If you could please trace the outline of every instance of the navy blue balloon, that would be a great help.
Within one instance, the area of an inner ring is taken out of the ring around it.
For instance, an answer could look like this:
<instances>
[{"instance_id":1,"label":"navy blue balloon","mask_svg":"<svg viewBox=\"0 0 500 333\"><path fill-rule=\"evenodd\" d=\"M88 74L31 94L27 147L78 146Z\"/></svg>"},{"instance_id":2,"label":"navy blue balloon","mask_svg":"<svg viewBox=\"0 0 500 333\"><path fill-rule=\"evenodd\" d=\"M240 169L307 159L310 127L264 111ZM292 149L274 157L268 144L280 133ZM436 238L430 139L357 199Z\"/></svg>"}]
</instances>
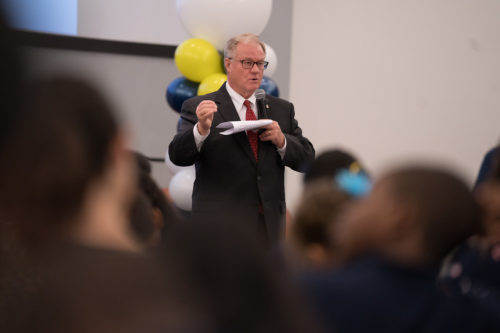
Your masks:
<instances>
[{"instance_id":1,"label":"navy blue balloon","mask_svg":"<svg viewBox=\"0 0 500 333\"><path fill-rule=\"evenodd\" d=\"M167 88L166 93L166 98L168 103L171 108L177 112L180 112L183 102L188 99L197 95L199 83L194 82L189 80L184 77L179 77L170 83Z\"/></svg>"},{"instance_id":2,"label":"navy blue balloon","mask_svg":"<svg viewBox=\"0 0 500 333\"><path fill-rule=\"evenodd\" d=\"M267 93L265 94L271 95L277 97L279 97L279 90L277 85L271 78L264 76L261 83L260 88L264 90Z\"/></svg>"},{"instance_id":3,"label":"navy blue balloon","mask_svg":"<svg viewBox=\"0 0 500 333\"><path fill-rule=\"evenodd\" d=\"M176 128L178 134L179 132L180 134L180 131L182 124L183 121L181 117L179 117Z\"/></svg>"}]
</instances>

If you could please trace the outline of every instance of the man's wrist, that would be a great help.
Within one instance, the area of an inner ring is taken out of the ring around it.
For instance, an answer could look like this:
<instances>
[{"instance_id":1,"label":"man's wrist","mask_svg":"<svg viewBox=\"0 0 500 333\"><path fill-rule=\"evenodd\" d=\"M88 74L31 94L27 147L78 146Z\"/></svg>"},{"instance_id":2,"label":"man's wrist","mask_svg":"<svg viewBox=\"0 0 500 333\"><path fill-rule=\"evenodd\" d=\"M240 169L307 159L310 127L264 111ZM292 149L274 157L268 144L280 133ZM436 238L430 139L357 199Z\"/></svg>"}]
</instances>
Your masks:
<instances>
[{"instance_id":1,"label":"man's wrist","mask_svg":"<svg viewBox=\"0 0 500 333\"><path fill-rule=\"evenodd\" d=\"M282 134L282 139L279 145L277 145L277 148L281 150L282 149L283 149L286 143L286 140L284 134Z\"/></svg>"},{"instance_id":2,"label":"man's wrist","mask_svg":"<svg viewBox=\"0 0 500 333\"><path fill-rule=\"evenodd\" d=\"M193 125L193 130L192 130L196 146L198 151L201 151L201 146L202 148L203 143L206 139L207 138L209 133L207 135L203 135L199 132L197 124L194 127Z\"/></svg>"},{"instance_id":3,"label":"man's wrist","mask_svg":"<svg viewBox=\"0 0 500 333\"><path fill-rule=\"evenodd\" d=\"M198 133L202 136L207 136L209 134L209 130L203 130L201 127L199 121L196 126L197 126Z\"/></svg>"}]
</instances>

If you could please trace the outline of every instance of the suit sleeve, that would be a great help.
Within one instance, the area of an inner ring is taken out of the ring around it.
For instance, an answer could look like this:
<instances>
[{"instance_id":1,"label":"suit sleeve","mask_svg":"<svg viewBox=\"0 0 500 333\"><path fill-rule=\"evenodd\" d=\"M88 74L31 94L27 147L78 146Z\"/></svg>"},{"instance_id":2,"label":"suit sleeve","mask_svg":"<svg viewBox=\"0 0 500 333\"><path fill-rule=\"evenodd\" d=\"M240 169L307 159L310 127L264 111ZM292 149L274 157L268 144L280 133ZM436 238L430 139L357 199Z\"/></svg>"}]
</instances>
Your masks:
<instances>
[{"instance_id":1,"label":"suit sleeve","mask_svg":"<svg viewBox=\"0 0 500 333\"><path fill-rule=\"evenodd\" d=\"M188 101L183 104L180 117L181 121L180 128L169 146L169 157L173 163L179 166L188 166L193 164L199 159L199 153L197 149L193 132L193 128L197 121L195 109L190 101Z\"/></svg>"},{"instance_id":2,"label":"suit sleeve","mask_svg":"<svg viewBox=\"0 0 500 333\"><path fill-rule=\"evenodd\" d=\"M315 155L315 151L313 146L309 140L302 135L302 131L298 124L297 120L295 118L294 106L290 103L290 128L288 133L284 133L287 141L287 145L285 155L283 159L283 164L299 172L305 172L308 166L313 162Z\"/></svg>"}]
</instances>

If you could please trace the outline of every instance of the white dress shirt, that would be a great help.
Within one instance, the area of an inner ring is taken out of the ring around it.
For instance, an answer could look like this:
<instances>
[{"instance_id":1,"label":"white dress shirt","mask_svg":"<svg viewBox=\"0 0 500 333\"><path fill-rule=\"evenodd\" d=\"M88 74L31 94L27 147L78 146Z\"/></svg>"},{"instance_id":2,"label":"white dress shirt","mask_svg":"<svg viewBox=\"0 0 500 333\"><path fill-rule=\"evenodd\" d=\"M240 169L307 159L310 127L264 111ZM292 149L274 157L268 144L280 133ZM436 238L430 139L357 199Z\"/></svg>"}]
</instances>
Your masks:
<instances>
[{"instance_id":1,"label":"white dress shirt","mask_svg":"<svg viewBox=\"0 0 500 333\"><path fill-rule=\"evenodd\" d=\"M246 120L246 106L243 104L246 99L239 94L233 89L231 87L227 81L226 83L226 89L228 92L234 105L240 119L241 121ZM200 134L197 127L198 123L197 122L193 128L193 132L197 149L200 151L203 143L210 133L210 129L206 136ZM251 105L252 110L254 113L257 120L258 118L255 94L252 94L248 99ZM285 154L287 142L285 137L285 144L281 149L277 148L277 150L283 160Z\"/></svg>"}]
</instances>

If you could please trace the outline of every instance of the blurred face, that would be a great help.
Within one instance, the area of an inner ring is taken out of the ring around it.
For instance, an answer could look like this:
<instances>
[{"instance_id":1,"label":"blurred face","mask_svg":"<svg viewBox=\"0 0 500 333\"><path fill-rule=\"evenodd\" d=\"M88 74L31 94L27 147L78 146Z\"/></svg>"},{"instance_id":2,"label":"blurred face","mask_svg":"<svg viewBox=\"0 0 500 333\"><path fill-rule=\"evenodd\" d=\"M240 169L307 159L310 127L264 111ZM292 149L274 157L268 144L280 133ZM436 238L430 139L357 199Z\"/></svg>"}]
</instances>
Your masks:
<instances>
[{"instance_id":1,"label":"blurred face","mask_svg":"<svg viewBox=\"0 0 500 333\"><path fill-rule=\"evenodd\" d=\"M225 58L225 64L229 83L233 89L245 98L249 98L260 86L264 71L255 64L249 69L243 68L241 61L246 60L255 62L260 61L264 61L265 57L265 54L261 46L257 43L243 44L245 43L239 43L236 48L232 58L233 59Z\"/></svg>"}]
</instances>

